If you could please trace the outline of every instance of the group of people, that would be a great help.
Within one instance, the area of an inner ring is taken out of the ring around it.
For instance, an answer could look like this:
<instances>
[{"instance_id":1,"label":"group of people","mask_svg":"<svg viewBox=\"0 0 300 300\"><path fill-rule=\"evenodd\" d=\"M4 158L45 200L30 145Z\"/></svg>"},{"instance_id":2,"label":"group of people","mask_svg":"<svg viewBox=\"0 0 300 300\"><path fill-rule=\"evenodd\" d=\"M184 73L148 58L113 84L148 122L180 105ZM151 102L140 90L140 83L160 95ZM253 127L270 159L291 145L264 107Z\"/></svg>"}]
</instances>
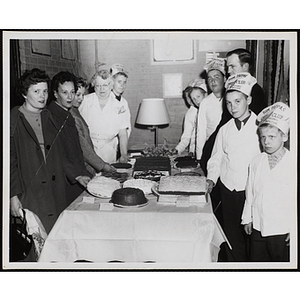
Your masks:
<instances>
[{"instance_id":1,"label":"group of people","mask_svg":"<svg viewBox=\"0 0 300 300\"><path fill-rule=\"evenodd\" d=\"M213 59L205 66L207 87L201 79L193 80L183 92L183 97L190 106L185 116L184 131L176 150L180 155L188 146L188 152L198 160L207 178L207 189L211 196L213 207L228 239L231 247L226 247L222 261L240 262L253 261L289 261L290 208L292 204L291 187L288 172L291 168L291 161L289 151L284 146L289 134L289 108L285 103L277 102L268 107L264 99L264 92L250 72L252 64L251 53L245 49L236 49L227 53L226 59L218 58ZM198 97L194 97L196 89ZM207 95L208 87L211 92Z\"/></svg>"},{"instance_id":2,"label":"group of people","mask_svg":"<svg viewBox=\"0 0 300 300\"><path fill-rule=\"evenodd\" d=\"M288 215L289 183L285 172L289 171L290 155L284 144L288 137L289 125L289 109L284 103L276 103L271 107L266 107L262 89L250 73L251 63L251 53L244 49L237 49L228 53L226 59L219 58L213 59L205 66L207 79L194 79L183 92L183 97L189 106L185 117L184 130L179 143L175 148L179 156L188 146L188 152L198 160L207 178L208 191L211 195L214 208L222 202L222 226L233 249L227 248L227 261L273 261L282 261L286 259L286 248L289 238ZM11 109L10 128L10 211L12 216L22 216L21 208L25 207L35 213L49 233L60 213L75 199L80 195L92 177L100 171L112 172L117 170L111 164L117 161L127 162L128 139L131 133L130 112L127 102L122 95L126 87L128 73L121 64L114 64L109 70L101 69L95 73L90 82L95 92L87 93L88 83L82 78L78 78L68 71L59 72L51 80L45 72L39 69L25 71L18 83L17 90L24 99L24 104ZM251 235L251 252L248 251L246 235Z\"/></svg>"},{"instance_id":3,"label":"group of people","mask_svg":"<svg viewBox=\"0 0 300 300\"><path fill-rule=\"evenodd\" d=\"M10 212L13 217L23 217L22 209L26 208L35 213L42 223L47 233L49 233L59 215L76 197L80 195L93 176L101 171L113 172L117 170L111 165L118 159L122 162L128 162L127 151L128 139L131 129L129 108L126 100L122 97L128 77L127 72L121 64L115 64L108 70L98 70L93 77L91 83L94 88L94 92L86 96L87 101L83 101L88 87L87 82L82 78L78 78L68 71L61 71L50 80L49 76L43 71L37 68L25 71L19 80L17 86L17 91L24 99L23 105L14 107L11 111L10 126ZM28 260L34 259L34 255L29 255Z\"/></svg>"}]
</instances>

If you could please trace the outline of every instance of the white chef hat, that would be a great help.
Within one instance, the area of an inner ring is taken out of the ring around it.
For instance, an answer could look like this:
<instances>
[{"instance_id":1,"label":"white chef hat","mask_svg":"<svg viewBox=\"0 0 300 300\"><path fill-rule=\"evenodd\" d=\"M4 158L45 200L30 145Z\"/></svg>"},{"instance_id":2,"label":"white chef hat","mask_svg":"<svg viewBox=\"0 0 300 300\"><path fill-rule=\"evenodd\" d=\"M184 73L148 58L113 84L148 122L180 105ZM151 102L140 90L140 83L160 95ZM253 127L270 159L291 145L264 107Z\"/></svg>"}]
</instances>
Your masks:
<instances>
[{"instance_id":1,"label":"white chef hat","mask_svg":"<svg viewBox=\"0 0 300 300\"><path fill-rule=\"evenodd\" d=\"M206 92L207 92L207 87L204 79L197 79L199 78L195 79L189 82L188 87L198 87L202 89Z\"/></svg>"},{"instance_id":2,"label":"white chef hat","mask_svg":"<svg viewBox=\"0 0 300 300\"><path fill-rule=\"evenodd\" d=\"M204 71L205 69L207 73L212 70L218 70L224 75L226 75L225 66L225 59L223 58L214 58L208 62L204 67Z\"/></svg>"},{"instance_id":3,"label":"white chef hat","mask_svg":"<svg viewBox=\"0 0 300 300\"><path fill-rule=\"evenodd\" d=\"M128 72L124 67L122 64L116 63L112 65L110 69L111 76L113 76L118 73L120 72L125 73L128 77Z\"/></svg>"},{"instance_id":4,"label":"white chef hat","mask_svg":"<svg viewBox=\"0 0 300 300\"><path fill-rule=\"evenodd\" d=\"M257 117L257 120L260 126L263 124L269 124L276 127L281 130L284 134L288 134L290 125L290 110L289 106L282 102L277 102L272 105L266 108L259 113Z\"/></svg>"},{"instance_id":5,"label":"white chef hat","mask_svg":"<svg viewBox=\"0 0 300 300\"><path fill-rule=\"evenodd\" d=\"M226 92L232 90L238 91L243 93L248 96L250 96L252 88L257 82L256 78L252 77L250 73L245 72L241 73L235 74L229 77L226 82L225 85Z\"/></svg>"}]
</instances>

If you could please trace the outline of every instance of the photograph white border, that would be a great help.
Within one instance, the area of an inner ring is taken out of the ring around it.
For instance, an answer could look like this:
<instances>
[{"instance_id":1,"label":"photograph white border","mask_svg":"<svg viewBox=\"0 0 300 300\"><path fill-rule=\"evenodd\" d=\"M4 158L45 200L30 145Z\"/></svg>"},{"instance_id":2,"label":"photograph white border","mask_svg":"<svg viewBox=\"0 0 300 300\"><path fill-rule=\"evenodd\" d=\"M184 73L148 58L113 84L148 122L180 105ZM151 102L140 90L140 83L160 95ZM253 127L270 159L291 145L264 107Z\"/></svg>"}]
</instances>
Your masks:
<instances>
[{"instance_id":1,"label":"photograph white border","mask_svg":"<svg viewBox=\"0 0 300 300\"><path fill-rule=\"evenodd\" d=\"M200 265L194 264L157 264L155 266L147 266L140 264L127 264L111 265L94 263L92 264L70 264L66 263L60 264L20 263L8 263L8 250L4 246L8 244L9 196L9 127L10 98L9 77L10 72L9 47L9 39L93 39L97 40L106 39L152 39L166 33L162 31L56 31L27 31L3 31L3 126L3 216L2 220L3 236L2 244L3 250L3 269L70 269L74 270L79 269L164 269L187 269L191 270L196 269L200 270L209 269L275 269L295 269L298 264L298 251L297 247L298 243L297 220L297 203L295 200L294 214L290 216L295 228L291 233L291 259L290 263L264 263L260 264L256 263L247 264L237 263L220 263ZM290 136L291 142L291 152L295 160L294 169L290 171L291 180L294 184L295 199L297 199L297 155L298 151L297 146L298 137L297 128L297 113L298 109L297 88L297 33L294 31L228 31L192 31L185 30L181 31L168 31L167 33L175 35L179 37L186 37L198 40L206 39L209 40L214 39L235 40L239 39L248 40L280 40L282 39L290 41L290 89L291 125Z\"/></svg>"}]
</instances>

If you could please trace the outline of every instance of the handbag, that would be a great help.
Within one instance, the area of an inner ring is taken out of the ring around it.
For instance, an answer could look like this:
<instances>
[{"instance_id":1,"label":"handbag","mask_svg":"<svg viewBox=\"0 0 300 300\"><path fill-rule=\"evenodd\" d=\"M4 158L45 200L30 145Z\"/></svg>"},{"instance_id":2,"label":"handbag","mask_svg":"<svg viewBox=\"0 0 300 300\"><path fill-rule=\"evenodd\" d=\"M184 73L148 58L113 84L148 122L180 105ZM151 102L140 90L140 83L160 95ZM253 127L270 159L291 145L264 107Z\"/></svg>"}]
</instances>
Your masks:
<instances>
[{"instance_id":1,"label":"handbag","mask_svg":"<svg viewBox=\"0 0 300 300\"><path fill-rule=\"evenodd\" d=\"M11 216L10 227L10 232L9 236L10 240L9 261L12 262L20 261L25 259L28 255L32 247L33 242L32 237L32 236L27 233L26 224L25 212L23 209L23 218Z\"/></svg>"},{"instance_id":2,"label":"handbag","mask_svg":"<svg viewBox=\"0 0 300 300\"><path fill-rule=\"evenodd\" d=\"M35 214L31 211L27 209L23 209L26 211L26 218L27 226L26 226L28 234L32 237L32 242L34 249L35 257L36 261L38 261L45 242L47 238L47 234L45 229L42 223L36 214Z\"/></svg>"}]
</instances>

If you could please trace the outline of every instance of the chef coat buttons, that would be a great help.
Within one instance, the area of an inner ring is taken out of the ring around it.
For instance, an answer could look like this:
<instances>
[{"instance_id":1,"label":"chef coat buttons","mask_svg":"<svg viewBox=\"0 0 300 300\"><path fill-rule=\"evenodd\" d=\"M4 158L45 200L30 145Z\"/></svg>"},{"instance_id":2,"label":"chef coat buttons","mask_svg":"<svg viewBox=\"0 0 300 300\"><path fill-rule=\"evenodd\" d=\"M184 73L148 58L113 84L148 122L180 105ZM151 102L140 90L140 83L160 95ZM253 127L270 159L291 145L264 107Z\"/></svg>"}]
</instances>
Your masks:
<instances>
[{"instance_id":1,"label":"chef coat buttons","mask_svg":"<svg viewBox=\"0 0 300 300\"><path fill-rule=\"evenodd\" d=\"M55 175L52 175L52 181L55 181Z\"/></svg>"}]
</instances>

